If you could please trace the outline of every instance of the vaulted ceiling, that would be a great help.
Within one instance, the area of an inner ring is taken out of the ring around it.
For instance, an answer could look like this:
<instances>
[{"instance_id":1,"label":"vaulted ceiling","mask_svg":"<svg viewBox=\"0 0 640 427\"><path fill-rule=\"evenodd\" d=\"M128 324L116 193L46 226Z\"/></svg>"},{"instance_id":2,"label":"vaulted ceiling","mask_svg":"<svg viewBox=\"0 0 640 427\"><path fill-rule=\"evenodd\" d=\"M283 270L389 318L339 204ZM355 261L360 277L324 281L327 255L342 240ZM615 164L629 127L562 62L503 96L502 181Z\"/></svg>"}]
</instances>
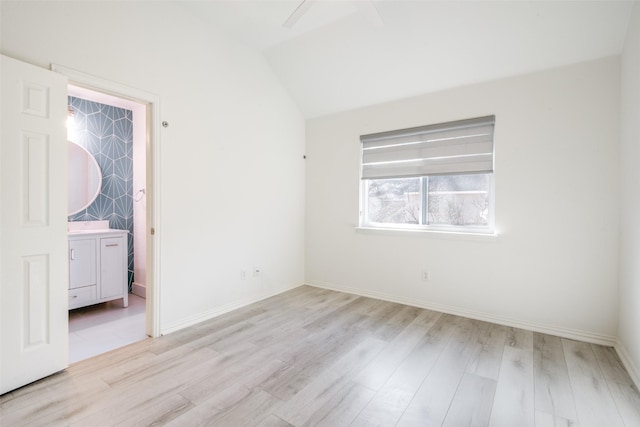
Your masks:
<instances>
[{"instance_id":1,"label":"vaulted ceiling","mask_svg":"<svg viewBox=\"0 0 640 427\"><path fill-rule=\"evenodd\" d=\"M302 0L266 1L223 1L182 2L183 7L208 24L262 52L284 86L307 118L319 116L445 89L619 54L623 46L633 1L507 1L307 0L286 26L282 26L300 5Z\"/></svg>"}]
</instances>

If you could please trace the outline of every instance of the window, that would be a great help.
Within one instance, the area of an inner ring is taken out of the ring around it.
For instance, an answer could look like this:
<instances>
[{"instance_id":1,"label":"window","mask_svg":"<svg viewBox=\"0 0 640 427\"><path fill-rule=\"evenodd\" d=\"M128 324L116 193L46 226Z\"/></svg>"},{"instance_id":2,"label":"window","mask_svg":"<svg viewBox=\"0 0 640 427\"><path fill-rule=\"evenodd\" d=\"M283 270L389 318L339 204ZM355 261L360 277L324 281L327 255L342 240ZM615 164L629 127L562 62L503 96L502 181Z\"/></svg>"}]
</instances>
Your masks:
<instances>
[{"instance_id":1,"label":"window","mask_svg":"<svg viewBox=\"0 0 640 427\"><path fill-rule=\"evenodd\" d=\"M495 120L493 116L362 136L362 196L360 225L364 227L399 228L491 233L493 228L493 133Z\"/></svg>"}]
</instances>

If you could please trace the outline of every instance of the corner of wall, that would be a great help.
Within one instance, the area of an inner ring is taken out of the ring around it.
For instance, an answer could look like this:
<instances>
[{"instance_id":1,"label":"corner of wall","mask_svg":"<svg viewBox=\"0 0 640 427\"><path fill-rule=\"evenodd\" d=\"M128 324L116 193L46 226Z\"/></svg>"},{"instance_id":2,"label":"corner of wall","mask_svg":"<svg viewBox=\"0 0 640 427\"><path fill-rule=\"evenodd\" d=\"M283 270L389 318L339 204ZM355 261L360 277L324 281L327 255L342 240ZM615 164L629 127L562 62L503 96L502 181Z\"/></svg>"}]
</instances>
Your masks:
<instances>
[{"instance_id":1,"label":"corner of wall","mask_svg":"<svg viewBox=\"0 0 640 427\"><path fill-rule=\"evenodd\" d=\"M634 364L632 359L627 349L622 342L618 339L614 347L624 366L636 387L640 388L640 368Z\"/></svg>"},{"instance_id":2,"label":"corner of wall","mask_svg":"<svg viewBox=\"0 0 640 427\"><path fill-rule=\"evenodd\" d=\"M640 125L637 120L640 113L640 2L636 1L631 14L625 42L621 57L621 103L619 181L620 192L619 283L618 338L615 348L636 386L640 387L640 270L637 265L637 260L640 253L640 226L637 221L640 210L640 196L637 191L637 184L640 174L637 168L637 163L640 159Z\"/></svg>"}]
</instances>

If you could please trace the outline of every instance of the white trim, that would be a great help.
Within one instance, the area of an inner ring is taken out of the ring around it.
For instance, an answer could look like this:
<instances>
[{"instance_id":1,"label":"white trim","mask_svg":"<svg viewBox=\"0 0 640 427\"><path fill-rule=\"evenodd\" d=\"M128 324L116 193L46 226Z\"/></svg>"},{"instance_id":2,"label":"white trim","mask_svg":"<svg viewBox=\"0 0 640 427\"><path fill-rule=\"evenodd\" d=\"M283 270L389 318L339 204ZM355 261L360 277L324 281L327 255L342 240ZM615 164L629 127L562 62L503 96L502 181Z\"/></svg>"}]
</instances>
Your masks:
<instances>
[{"instance_id":1,"label":"white trim","mask_svg":"<svg viewBox=\"0 0 640 427\"><path fill-rule=\"evenodd\" d=\"M627 349L623 343L618 339L615 344L614 347L620 358L629 375L637 388L640 388L640 371L639 367L635 365Z\"/></svg>"},{"instance_id":2,"label":"white trim","mask_svg":"<svg viewBox=\"0 0 640 427\"><path fill-rule=\"evenodd\" d=\"M393 296L388 294L355 288L338 286L323 282L307 282L306 285L332 290L338 291L406 305L422 308L459 316L493 323L557 336L601 345L612 346L616 343L616 337L602 334L559 327L514 319L509 318L447 305L427 302L413 299Z\"/></svg>"},{"instance_id":3,"label":"white trim","mask_svg":"<svg viewBox=\"0 0 640 427\"><path fill-rule=\"evenodd\" d=\"M304 285L304 283L287 288L261 295L257 297L242 299L222 306L212 310L207 311L182 319L179 321L166 325L162 330L162 335L168 334L197 324L211 319L234 310L250 305L263 300L280 294L286 292Z\"/></svg>"},{"instance_id":4,"label":"white trim","mask_svg":"<svg viewBox=\"0 0 640 427\"><path fill-rule=\"evenodd\" d=\"M132 284L132 291L131 293L138 296L146 299L146 286L145 284L141 284L134 281Z\"/></svg>"},{"instance_id":5,"label":"white trim","mask_svg":"<svg viewBox=\"0 0 640 427\"><path fill-rule=\"evenodd\" d=\"M56 64L51 64L51 70L66 76L69 80L69 84L91 90L96 90L114 96L149 105L148 114L150 125L147 130L149 134L148 141L151 153L147 158L148 165L151 169L152 179L147 186L147 195L151 201L152 211L148 215L147 228L155 228L155 236L147 235L147 247L151 255L148 259L151 263L151 267L148 271L147 284L147 301L150 301L151 310L147 310L147 333L153 337L161 335L160 312L161 288L160 265L161 243L160 198L161 178L159 168L161 163L160 118L160 97L155 94L98 77Z\"/></svg>"},{"instance_id":6,"label":"white trim","mask_svg":"<svg viewBox=\"0 0 640 427\"><path fill-rule=\"evenodd\" d=\"M355 227L356 232L364 234L392 235L403 236L426 236L444 239L467 240L489 242L494 242L498 240L501 235L494 233L479 233L469 232L449 231L429 229L405 228L396 228L374 227L360 226L362 227Z\"/></svg>"}]
</instances>

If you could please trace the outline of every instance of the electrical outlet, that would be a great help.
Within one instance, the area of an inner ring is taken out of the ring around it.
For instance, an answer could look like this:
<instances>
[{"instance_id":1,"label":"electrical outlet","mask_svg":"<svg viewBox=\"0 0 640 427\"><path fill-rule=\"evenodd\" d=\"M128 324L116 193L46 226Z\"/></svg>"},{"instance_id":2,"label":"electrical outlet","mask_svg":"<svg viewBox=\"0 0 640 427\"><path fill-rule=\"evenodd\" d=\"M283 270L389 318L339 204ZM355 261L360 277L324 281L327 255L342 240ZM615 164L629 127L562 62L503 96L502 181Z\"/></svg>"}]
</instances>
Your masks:
<instances>
[{"instance_id":1,"label":"electrical outlet","mask_svg":"<svg viewBox=\"0 0 640 427\"><path fill-rule=\"evenodd\" d=\"M261 271L260 268L256 267L254 267L253 274L254 277L257 277L261 275Z\"/></svg>"},{"instance_id":2,"label":"electrical outlet","mask_svg":"<svg viewBox=\"0 0 640 427\"><path fill-rule=\"evenodd\" d=\"M245 280L246 278L246 270L242 269L240 272L240 278L241 280Z\"/></svg>"},{"instance_id":3,"label":"electrical outlet","mask_svg":"<svg viewBox=\"0 0 640 427\"><path fill-rule=\"evenodd\" d=\"M428 281L429 279L429 273L427 271L423 270L421 276L422 281Z\"/></svg>"}]
</instances>

